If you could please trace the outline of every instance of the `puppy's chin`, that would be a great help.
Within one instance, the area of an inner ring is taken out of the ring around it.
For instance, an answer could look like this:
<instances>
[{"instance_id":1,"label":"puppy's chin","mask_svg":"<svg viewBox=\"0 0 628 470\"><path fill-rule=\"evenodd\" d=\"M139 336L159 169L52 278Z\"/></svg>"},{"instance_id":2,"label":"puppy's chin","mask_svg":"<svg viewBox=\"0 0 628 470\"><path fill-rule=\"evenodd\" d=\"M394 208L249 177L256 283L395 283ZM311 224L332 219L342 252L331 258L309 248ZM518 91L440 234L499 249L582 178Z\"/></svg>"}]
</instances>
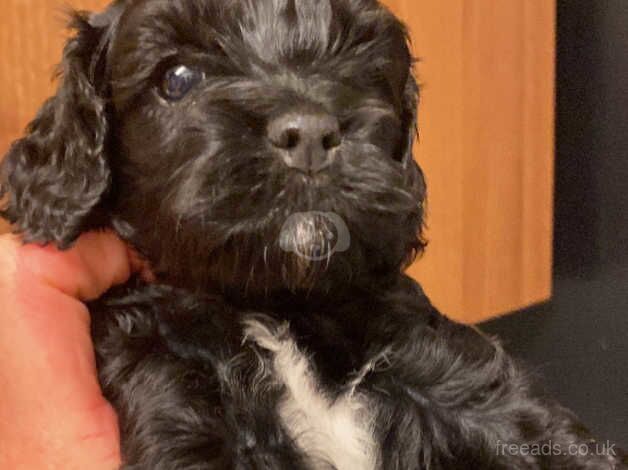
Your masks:
<instances>
[{"instance_id":1,"label":"puppy's chin","mask_svg":"<svg viewBox=\"0 0 628 470\"><path fill-rule=\"evenodd\" d=\"M399 273L407 247L400 244L397 237L387 239L383 236L376 242L380 245L367 244L357 231L355 238L351 238L352 231L327 213L295 214L279 229L257 234L237 235L220 245L215 245L210 249L197 240L179 244L178 255L174 250L162 254L158 274L160 281L200 293L220 293L245 305L257 306L268 300L272 301L278 298L293 298L292 294L299 298L337 299L355 287L374 285L383 285L385 278ZM396 258L390 255L399 252Z\"/></svg>"},{"instance_id":2,"label":"puppy's chin","mask_svg":"<svg viewBox=\"0 0 628 470\"><path fill-rule=\"evenodd\" d=\"M279 230L270 230L265 233L237 236L212 251L206 262L206 273L198 270L194 278L179 274L175 277L199 288L236 293L240 296L256 299L278 293L292 292L329 293L347 285L366 266L359 246L351 247L349 229L343 224L333 219L334 214L322 213L298 213L291 216Z\"/></svg>"},{"instance_id":3,"label":"puppy's chin","mask_svg":"<svg viewBox=\"0 0 628 470\"><path fill-rule=\"evenodd\" d=\"M279 247L285 252L294 254L299 260L300 265L307 266L318 261L324 261L329 262L335 253L346 251L350 246L350 232L342 217L335 213L329 212L310 211L296 213L287 218L279 233Z\"/></svg>"},{"instance_id":4,"label":"puppy's chin","mask_svg":"<svg viewBox=\"0 0 628 470\"><path fill-rule=\"evenodd\" d=\"M149 259L159 282L199 293L218 293L236 297L243 302L257 303L263 299L287 293L328 294L344 290L360 276L366 277L371 260L364 255L364 246L359 242L353 243L349 229L340 217L326 212L295 213L280 223L267 226L259 231L232 234L227 239L224 232L216 231L203 227L203 235L184 225L176 233L166 230L157 220L150 232L147 225L135 231L129 225L117 221L116 229Z\"/></svg>"}]
</instances>

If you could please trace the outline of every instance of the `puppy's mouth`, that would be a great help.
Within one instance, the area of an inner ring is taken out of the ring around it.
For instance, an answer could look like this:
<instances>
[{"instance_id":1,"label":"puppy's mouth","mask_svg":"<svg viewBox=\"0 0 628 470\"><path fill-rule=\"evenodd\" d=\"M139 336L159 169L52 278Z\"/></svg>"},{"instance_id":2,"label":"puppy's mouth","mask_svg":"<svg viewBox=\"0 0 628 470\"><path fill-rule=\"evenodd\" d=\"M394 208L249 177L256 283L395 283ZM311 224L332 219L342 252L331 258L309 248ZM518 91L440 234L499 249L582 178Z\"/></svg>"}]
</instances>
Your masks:
<instances>
[{"instance_id":1,"label":"puppy's mouth","mask_svg":"<svg viewBox=\"0 0 628 470\"><path fill-rule=\"evenodd\" d=\"M333 182L333 174L331 168L327 168L316 172L305 172L294 169L288 169L288 182L295 185L301 185L306 190L313 188L324 188L330 186Z\"/></svg>"}]
</instances>

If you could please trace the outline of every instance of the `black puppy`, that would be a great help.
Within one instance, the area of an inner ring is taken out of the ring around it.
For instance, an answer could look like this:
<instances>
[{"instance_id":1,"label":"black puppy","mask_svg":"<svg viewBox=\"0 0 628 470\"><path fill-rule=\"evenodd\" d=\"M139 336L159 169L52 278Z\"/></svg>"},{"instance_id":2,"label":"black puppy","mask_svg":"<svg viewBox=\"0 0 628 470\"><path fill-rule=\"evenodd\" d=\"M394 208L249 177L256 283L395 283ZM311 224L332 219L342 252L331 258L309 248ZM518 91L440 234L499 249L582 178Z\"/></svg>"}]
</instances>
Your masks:
<instances>
[{"instance_id":1,"label":"black puppy","mask_svg":"<svg viewBox=\"0 0 628 470\"><path fill-rule=\"evenodd\" d=\"M136 281L92 304L93 332L103 390L119 412L125 468L159 470L240 469L626 469L626 459L612 448L602 451L568 411L534 394L527 378L495 342L475 330L449 321L432 307L418 285L400 273L424 246L421 236L425 191L423 175L411 156L418 96L404 26L376 0L118 0L101 16L75 15L76 36L65 46L61 86L6 157L1 174L2 190L9 198L3 215L17 226L27 240L67 247L84 230L111 226L151 262L159 283L149 286Z\"/></svg>"}]
</instances>

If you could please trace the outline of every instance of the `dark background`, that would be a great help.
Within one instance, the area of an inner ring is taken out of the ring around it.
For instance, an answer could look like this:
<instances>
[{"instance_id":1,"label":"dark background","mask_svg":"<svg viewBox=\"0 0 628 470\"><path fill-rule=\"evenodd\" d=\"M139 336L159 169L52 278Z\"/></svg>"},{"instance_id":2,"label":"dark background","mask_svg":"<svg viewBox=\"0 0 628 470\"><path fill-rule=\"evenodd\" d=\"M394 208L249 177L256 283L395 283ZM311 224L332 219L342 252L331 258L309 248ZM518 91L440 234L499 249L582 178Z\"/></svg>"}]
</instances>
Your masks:
<instances>
[{"instance_id":1,"label":"dark background","mask_svg":"<svg viewBox=\"0 0 628 470\"><path fill-rule=\"evenodd\" d=\"M576 412L601 440L612 439L628 450L628 0L558 0L557 57L557 152L556 158L554 296L551 302L483 325L483 329L499 335L513 354L526 360L533 371L538 373L550 393Z\"/></svg>"}]
</instances>

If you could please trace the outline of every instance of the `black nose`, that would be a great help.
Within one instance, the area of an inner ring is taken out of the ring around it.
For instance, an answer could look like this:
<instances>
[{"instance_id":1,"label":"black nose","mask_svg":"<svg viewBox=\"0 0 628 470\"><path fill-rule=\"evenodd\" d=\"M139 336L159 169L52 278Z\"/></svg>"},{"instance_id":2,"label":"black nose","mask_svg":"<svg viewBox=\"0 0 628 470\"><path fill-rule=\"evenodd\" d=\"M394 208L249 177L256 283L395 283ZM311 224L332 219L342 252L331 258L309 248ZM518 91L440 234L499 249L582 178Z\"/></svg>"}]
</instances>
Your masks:
<instances>
[{"instance_id":1,"label":"black nose","mask_svg":"<svg viewBox=\"0 0 628 470\"><path fill-rule=\"evenodd\" d=\"M338 119L324 112L289 112L270 121L267 131L268 140L280 151L281 159L290 167L309 174L318 172L330 165L333 157L332 150L340 145L341 137Z\"/></svg>"}]
</instances>

